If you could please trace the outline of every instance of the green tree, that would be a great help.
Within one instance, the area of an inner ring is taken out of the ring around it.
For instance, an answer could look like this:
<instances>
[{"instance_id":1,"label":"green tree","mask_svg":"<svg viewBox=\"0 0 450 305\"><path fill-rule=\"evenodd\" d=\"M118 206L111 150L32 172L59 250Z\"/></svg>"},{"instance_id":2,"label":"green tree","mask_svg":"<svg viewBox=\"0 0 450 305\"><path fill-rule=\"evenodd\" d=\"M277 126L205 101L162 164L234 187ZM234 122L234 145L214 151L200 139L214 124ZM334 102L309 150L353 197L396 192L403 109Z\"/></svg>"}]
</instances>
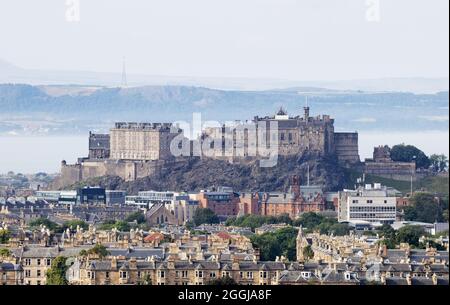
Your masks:
<instances>
[{"instance_id":1,"label":"green tree","mask_svg":"<svg viewBox=\"0 0 450 305\"><path fill-rule=\"evenodd\" d=\"M430 167L431 163L429 158L427 157L425 153L416 147L411 145L399 144L401 145L396 145L391 149L390 154L393 161L404 162L411 162L415 161L417 168L422 168L426 169Z\"/></svg>"},{"instance_id":2,"label":"green tree","mask_svg":"<svg viewBox=\"0 0 450 305\"><path fill-rule=\"evenodd\" d=\"M68 267L66 264L66 257L60 256L58 256L52 261L51 268L47 270L46 277L47 281L47 285L67 285L68 283L67 279L66 278L66 274Z\"/></svg>"},{"instance_id":3,"label":"green tree","mask_svg":"<svg viewBox=\"0 0 450 305\"><path fill-rule=\"evenodd\" d=\"M252 229L253 231L257 228L262 226L265 224L281 224L279 223L292 224L293 222L291 218L290 218L288 214L282 214L276 217L274 216L267 216L255 215L245 215L238 218L234 217L227 219L225 225L230 226L247 227Z\"/></svg>"},{"instance_id":4,"label":"green tree","mask_svg":"<svg viewBox=\"0 0 450 305\"><path fill-rule=\"evenodd\" d=\"M311 247L312 246L308 245L304 248L303 249L303 256L305 261L308 261L314 257L314 252Z\"/></svg>"},{"instance_id":5,"label":"green tree","mask_svg":"<svg viewBox=\"0 0 450 305\"><path fill-rule=\"evenodd\" d=\"M413 221L418 221L422 222L433 223L437 221L440 222L444 220L443 212L443 208L442 204L436 201L434 195L427 193L416 193L411 197L410 201L411 205L404 208L404 216L406 220Z\"/></svg>"},{"instance_id":6,"label":"green tree","mask_svg":"<svg viewBox=\"0 0 450 305\"><path fill-rule=\"evenodd\" d=\"M11 255L11 251L8 249L3 248L1 249L0 250L0 257L1 257L5 258L10 256Z\"/></svg>"},{"instance_id":7,"label":"green tree","mask_svg":"<svg viewBox=\"0 0 450 305\"><path fill-rule=\"evenodd\" d=\"M136 221L137 224L142 224L146 222L146 220L145 216L142 212L138 211L138 212L133 213L127 216L128 217L124 220L128 222L132 222Z\"/></svg>"},{"instance_id":8,"label":"green tree","mask_svg":"<svg viewBox=\"0 0 450 305\"><path fill-rule=\"evenodd\" d=\"M325 217L316 213L312 212L308 212L301 215L298 219L294 221L294 225L296 226L300 226L300 225L305 228L308 229L312 230L318 227L325 219Z\"/></svg>"},{"instance_id":9,"label":"green tree","mask_svg":"<svg viewBox=\"0 0 450 305\"><path fill-rule=\"evenodd\" d=\"M449 162L447 156L443 154L440 155L434 154L430 156L431 169L435 172L439 173L444 172L446 172L448 169Z\"/></svg>"},{"instance_id":10,"label":"green tree","mask_svg":"<svg viewBox=\"0 0 450 305\"><path fill-rule=\"evenodd\" d=\"M400 228L397 233L397 242L400 243L407 243L412 246L419 247L419 241L420 237L424 236L425 234L423 227L419 226L405 226L401 228Z\"/></svg>"},{"instance_id":11,"label":"green tree","mask_svg":"<svg viewBox=\"0 0 450 305\"><path fill-rule=\"evenodd\" d=\"M193 218L193 222L194 222L196 226L198 226L202 224L215 224L220 222L218 216L211 210L210 209L198 208L195 212Z\"/></svg>"},{"instance_id":12,"label":"green tree","mask_svg":"<svg viewBox=\"0 0 450 305\"><path fill-rule=\"evenodd\" d=\"M0 232L0 244L4 244L8 243L9 239L10 239L10 235L11 235L9 231L4 229L1 229Z\"/></svg>"},{"instance_id":13,"label":"green tree","mask_svg":"<svg viewBox=\"0 0 450 305\"><path fill-rule=\"evenodd\" d=\"M100 244L96 244L94 247L86 251L87 250L81 250L79 254L80 256L84 256L93 255L97 256L100 258L104 258L108 256L109 254L106 247Z\"/></svg>"},{"instance_id":14,"label":"green tree","mask_svg":"<svg viewBox=\"0 0 450 305\"><path fill-rule=\"evenodd\" d=\"M254 247L260 249L260 254L261 260L266 261L274 261L277 256L284 256L291 260L296 260L296 239L298 230L292 227L288 227L280 229L275 232L271 232L260 235L254 235L251 237L251 241Z\"/></svg>"},{"instance_id":15,"label":"green tree","mask_svg":"<svg viewBox=\"0 0 450 305\"><path fill-rule=\"evenodd\" d=\"M61 228L57 223L53 222L46 218L37 218L37 219L30 221L29 226L32 227L38 227L42 225L43 225L47 228L52 231L57 231L61 230Z\"/></svg>"},{"instance_id":16,"label":"green tree","mask_svg":"<svg viewBox=\"0 0 450 305\"><path fill-rule=\"evenodd\" d=\"M83 229L86 230L89 228L89 225L85 222L81 220L72 220L64 223L61 229L61 232L66 230L67 228L71 228L75 229L78 226Z\"/></svg>"},{"instance_id":17,"label":"green tree","mask_svg":"<svg viewBox=\"0 0 450 305\"><path fill-rule=\"evenodd\" d=\"M254 247L259 249L260 253L260 259L263 261L271 261L275 260L276 256L281 256L282 250L274 233L265 233L261 235L255 235L251 237L251 241Z\"/></svg>"},{"instance_id":18,"label":"green tree","mask_svg":"<svg viewBox=\"0 0 450 305\"><path fill-rule=\"evenodd\" d=\"M392 239L395 239L396 235L396 233L394 229L393 229L391 225L387 224L383 224L381 228L380 229L380 233L381 237Z\"/></svg>"},{"instance_id":19,"label":"green tree","mask_svg":"<svg viewBox=\"0 0 450 305\"><path fill-rule=\"evenodd\" d=\"M140 283L140 285L152 285L152 281L151 276L150 274L145 274L145 275L143 279Z\"/></svg>"},{"instance_id":20,"label":"green tree","mask_svg":"<svg viewBox=\"0 0 450 305\"><path fill-rule=\"evenodd\" d=\"M102 224L99 227L100 230L111 230L114 228L115 228L119 231L123 232L130 231L131 228L128 222L124 221L119 221L111 221L106 221Z\"/></svg>"},{"instance_id":21,"label":"green tree","mask_svg":"<svg viewBox=\"0 0 450 305\"><path fill-rule=\"evenodd\" d=\"M217 286L228 286L237 285L237 283L234 279L229 276L224 276L224 277L213 279L210 280L206 282L206 285Z\"/></svg>"}]
</instances>

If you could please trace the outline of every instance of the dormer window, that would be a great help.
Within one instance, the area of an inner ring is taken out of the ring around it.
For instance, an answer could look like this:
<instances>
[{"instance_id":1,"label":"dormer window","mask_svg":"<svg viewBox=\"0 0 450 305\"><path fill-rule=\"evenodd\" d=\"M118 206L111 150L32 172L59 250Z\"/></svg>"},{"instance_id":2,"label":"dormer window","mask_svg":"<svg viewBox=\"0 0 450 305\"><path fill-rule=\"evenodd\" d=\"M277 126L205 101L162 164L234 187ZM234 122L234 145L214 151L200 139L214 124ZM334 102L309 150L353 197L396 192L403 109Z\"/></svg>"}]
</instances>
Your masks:
<instances>
[{"instance_id":1,"label":"dormer window","mask_svg":"<svg viewBox=\"0 0 450 305\"><path fill-rule=\"evenodd\" d=\"M128 272L124 271L120 271L120 278L122 279L126 279L128 276Z\"/></svg>"}]
</instances>

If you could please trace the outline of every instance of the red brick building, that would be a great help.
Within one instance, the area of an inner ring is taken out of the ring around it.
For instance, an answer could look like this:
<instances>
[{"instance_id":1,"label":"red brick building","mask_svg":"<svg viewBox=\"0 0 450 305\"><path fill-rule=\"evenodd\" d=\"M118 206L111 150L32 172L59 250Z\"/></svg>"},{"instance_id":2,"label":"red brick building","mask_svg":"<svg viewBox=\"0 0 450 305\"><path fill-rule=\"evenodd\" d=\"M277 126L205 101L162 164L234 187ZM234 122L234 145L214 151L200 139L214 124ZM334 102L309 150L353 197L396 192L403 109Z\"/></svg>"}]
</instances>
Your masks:
<instances>
[{"instance_id":1,"label":"red brick building","mask_svg":"<svg viewBox=\"0 0 450 305\"><path fill-rule=\"evenodd\" d=\"M326 200L320 187L316 186L300 186L299 178L295 175L292 179L290 190L286 193L263 193L260 202L260 214L267 216L278 216L283 214L287 214L292 218L297 218L300 214L308 212L320 212L325 210Z\"/></svg>"},{"instance_id":2,"label":"red brick building","mask_svg":"<svg viewBox=\"0 0 450 305\"><path fill-rule=\"evenodd\" d=\"M199 203L200 208L207 208L213 211L216 215L221 216L235 216L238 214L239 204L239 196L232 192L201 192L196 196Z\"/></svg>"}]
</instances>

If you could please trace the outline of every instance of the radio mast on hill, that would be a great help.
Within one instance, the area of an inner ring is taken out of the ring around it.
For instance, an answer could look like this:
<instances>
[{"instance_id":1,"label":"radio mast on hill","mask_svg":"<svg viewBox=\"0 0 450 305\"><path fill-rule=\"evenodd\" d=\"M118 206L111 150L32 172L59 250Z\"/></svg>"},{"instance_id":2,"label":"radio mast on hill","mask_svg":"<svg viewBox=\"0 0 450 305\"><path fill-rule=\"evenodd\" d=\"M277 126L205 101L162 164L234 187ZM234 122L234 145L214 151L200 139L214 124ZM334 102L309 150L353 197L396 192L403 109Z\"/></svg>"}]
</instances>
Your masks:
<instances>
[{"instance_id":1,"label":"radio mast on hill","mask_svg":"<svg viewBox=\"0 0 450 305\"><path fill-rule=\"evenodd\" d=\"M122 77L121 88L127 88L127 83L126 66L126 62L125 57L124 55L123 60Z\"/></svg>"}]
</instances>

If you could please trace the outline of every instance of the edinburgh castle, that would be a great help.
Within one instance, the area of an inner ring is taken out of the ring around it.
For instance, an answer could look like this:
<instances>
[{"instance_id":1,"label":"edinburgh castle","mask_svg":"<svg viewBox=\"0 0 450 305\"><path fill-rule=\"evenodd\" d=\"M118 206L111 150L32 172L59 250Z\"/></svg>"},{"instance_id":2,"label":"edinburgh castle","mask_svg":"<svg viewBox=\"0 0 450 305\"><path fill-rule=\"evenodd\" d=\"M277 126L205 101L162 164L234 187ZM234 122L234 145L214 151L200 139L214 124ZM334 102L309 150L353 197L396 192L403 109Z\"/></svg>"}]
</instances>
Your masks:
<instances>
[{"instance_id":1,"label":"edinburgh castle","mask_svg":"<svg viewBox=\"0 0 450 305\"><path fill-rule=\"evenodd\" d=\"M184 154L176 157L171 152L171 143L180 137L189 143L189 153L193 151L196 142L201 144L209 138L209 141L218 137L225 141L226 133L224 128L211 128L203 130L199 140L188 140L184 137L182 128L169 123L116 123L109 134L89 134L89 154L87 158L79 158L76 164L70 165L62 160L61 176L59 184L65 186L91 178L105 176L117 176L127 181L133 181L137 179L153 175L166 165L180 162L189 157ZM252 121L258 130L255 134L265 136L268 144L273 146L270 140L270 125L275 122L277 139L275 145L279 156L301 156L305 154L313 155L318 158L327 157L334 157L341 165L346 166L360 163L358 148L358 132L342 133L334 131L334 120L329 115L311 116L309 107L304 107L302 115L291 117L281 108L276 115L269 117L255 117ZM248 133L242 133L241 137L245 141L246 150L252 140ZM235 150L238 137L235 132L233 136L233 146ZM267 127L268 133L259 133L261 126ZM216 155L208 157L220 159L224 156ZM246 153L237 157L242 156L249 159Z\"/></svg>"}]
</instances>

